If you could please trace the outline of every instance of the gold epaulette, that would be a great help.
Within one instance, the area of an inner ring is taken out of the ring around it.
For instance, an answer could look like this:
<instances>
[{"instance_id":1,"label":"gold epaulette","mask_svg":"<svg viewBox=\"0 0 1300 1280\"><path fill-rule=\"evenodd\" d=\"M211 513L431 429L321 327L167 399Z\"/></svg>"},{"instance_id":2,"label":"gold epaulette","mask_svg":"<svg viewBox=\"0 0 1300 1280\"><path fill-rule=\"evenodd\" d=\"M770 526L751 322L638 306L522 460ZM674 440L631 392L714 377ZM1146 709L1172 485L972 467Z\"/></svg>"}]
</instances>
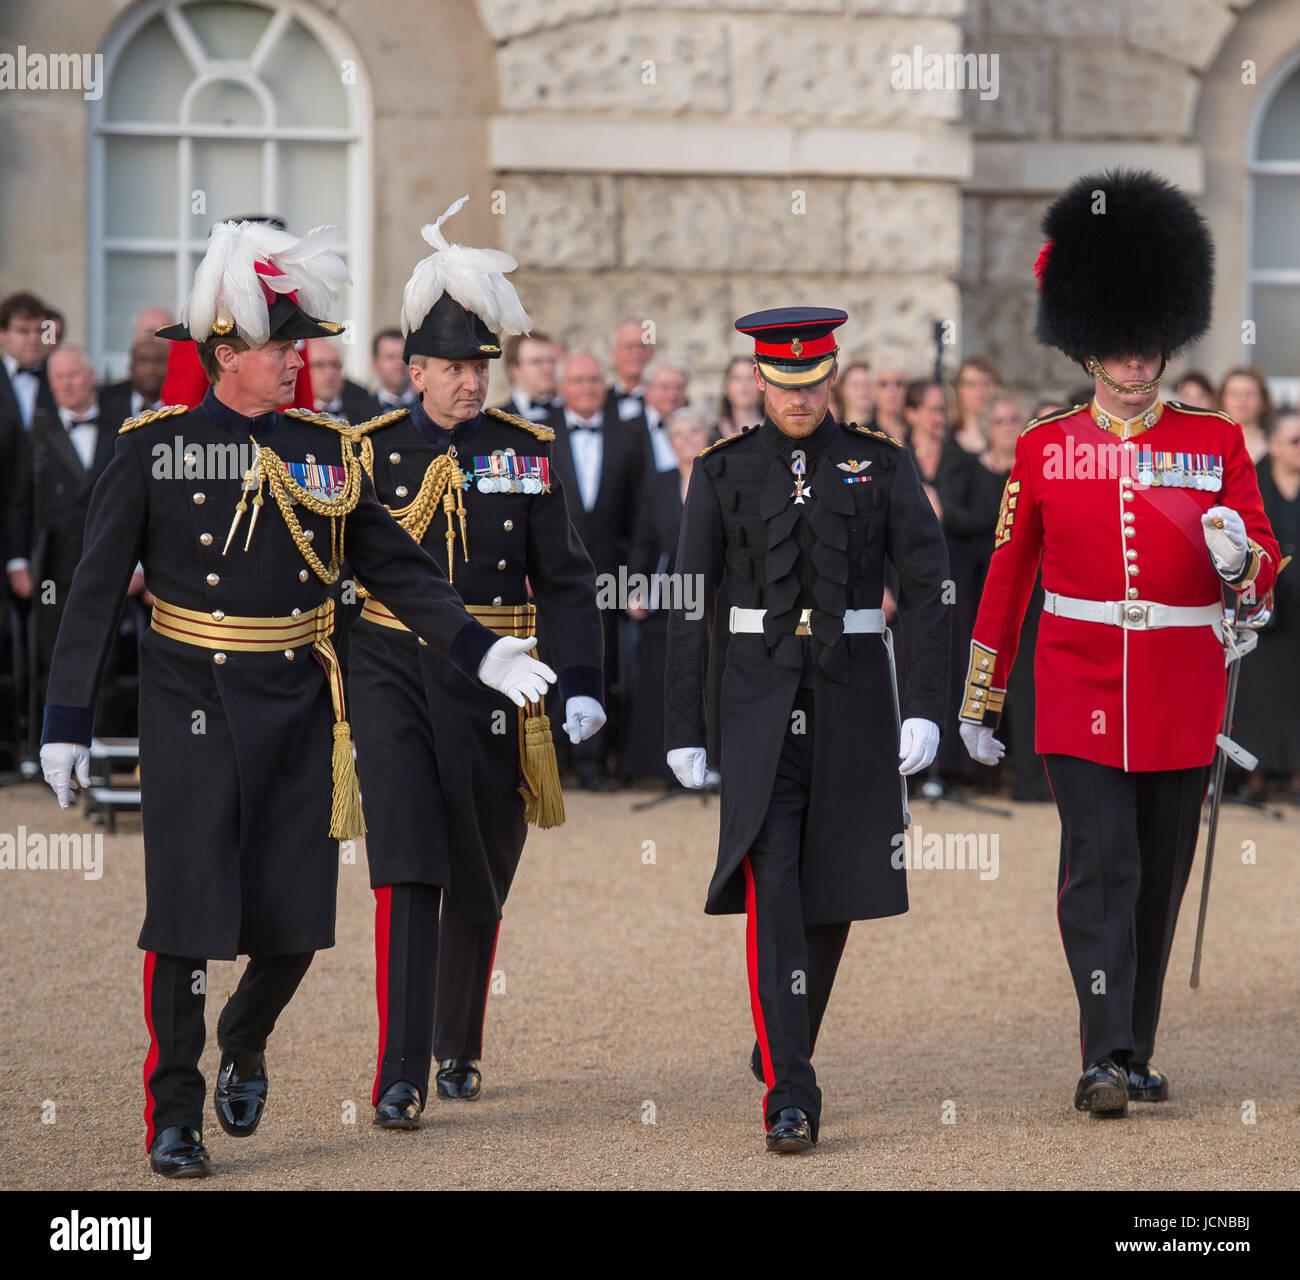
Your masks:
<instances>
[{"instance_id":1,"label":"gold epaulette","mask_svg":"<svg viewBox=\"0 0 1300 1280\"><path fill-rule=\"evenodd\" d=\"M409 414L408 408L404 406L389 411L350 427L348 432L354 439L358 439L362 436L400 419Z\"/></svg>"},{"instance_id":2,"label":"gold epaulette","mask_svg":"<svg viewBox=\"0 0 1300 1280\"><path fill-rule=\"evenodd\" d=\"M162 407L125 420L119 430L119 434L125 433L161 419L189 412L189 406L182 404L177 404Z\"/></svg>"},{"instance_id":3,"label":"gold epaulette","mask_svg":"<svg viewBox=\"0 0 1300 1280\"><path fill-rule=\"evenodd\" d=\"M1214 416L1234 425L1238 425L1231 416L1221 411L1194 406L1174 400L1165 401L1167 407L1171 407L1181 412L1203 416Z\"/></svg>"},{"instance_id":4,"label":"gold epaulette","mask_svg":"<svg viewBox=\"0 0 1300 1280\"><path fill-rule=\"evenodd\" d=\"M904 447L902 442L888 433L853 423L846 423L845 426L851 431L884 441L900 449Z\"/></svg>"},{"instance_id":5,"label":"gold epaulette","mask_svg":"<svg viewBox=\"0 0 1300 1280\"><path fill-rule=\"evenodd\" d=\"M741 428L743 429L728 436L723 436L705 447L696 457L703 457L718 448L738 440L749 434L752 429Z\"/></svg>"},{"instance_id":6,"label":"gold epaulette","mask_svg":"<svg viewBox=\"0 0 1300 1280\"><path fill-rule=\"evenodd\" d=\"M531 422L523 417L495 408L485 408L484 412L488 415L523 429L545 442L553 441L555 437L555 430L540 424Z\"/></svg>"},{"instance_id":7,"label":"gold epaulette","mask_svg":"<svg viewBox=\"0 0 1300 1280\"><path fill-rule=\"evenodd\" d=\"M291 407L283 410L284 415L301 421L305 421L328 427L344 433L349 432L353 429L347 419L320 412L315 412L295 407Z\"/></svg>"},{"instance_id":8,"label":"gold epaulette","mask_svg":"<svg viewBox=\"0 0 1300 1280\"><path fill-rule=\"evenodd\" d=\"M1087 407L1085 403L1080 403L1066 409L1043 415L1030 421L1024 429L1026 431L1045 424L1070 416Z\"/></svg>"}]
</instances>

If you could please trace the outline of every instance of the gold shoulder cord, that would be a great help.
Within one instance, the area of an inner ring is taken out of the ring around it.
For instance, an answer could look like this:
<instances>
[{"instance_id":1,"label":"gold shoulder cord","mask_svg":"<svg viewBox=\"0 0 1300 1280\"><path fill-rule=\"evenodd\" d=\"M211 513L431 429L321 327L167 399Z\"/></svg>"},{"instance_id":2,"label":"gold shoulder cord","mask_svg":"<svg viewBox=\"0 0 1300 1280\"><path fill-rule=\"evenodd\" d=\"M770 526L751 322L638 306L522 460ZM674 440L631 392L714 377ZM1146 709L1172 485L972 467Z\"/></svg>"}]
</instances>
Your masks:
<instances>
[{"instance_id":1,"label":"gold shoulder cord","mask_svg":"<svg viewBox=\"0 0 1300 1280\"><path fill-rule=\"evenodd\" d=\"M314 573L328 586L338 580L344 555L344 535L345 519L355 508L360 496L362 465L352 450L351 442L345 437L342 443L342 454L346 480L343 493L335 500L322 499L306 490L291 477L283 461L267 445L258 446L254 465L244 477L244 486L226 542L223 556L248 505L247 494L255 488L254 511L244 548L249 547L263 500L263 483L268 484L296 547ZM331 522L331 556L328 568L313 549L293 509L296 502L316 514L328 517Z\"/></svg>"}]
</instances>

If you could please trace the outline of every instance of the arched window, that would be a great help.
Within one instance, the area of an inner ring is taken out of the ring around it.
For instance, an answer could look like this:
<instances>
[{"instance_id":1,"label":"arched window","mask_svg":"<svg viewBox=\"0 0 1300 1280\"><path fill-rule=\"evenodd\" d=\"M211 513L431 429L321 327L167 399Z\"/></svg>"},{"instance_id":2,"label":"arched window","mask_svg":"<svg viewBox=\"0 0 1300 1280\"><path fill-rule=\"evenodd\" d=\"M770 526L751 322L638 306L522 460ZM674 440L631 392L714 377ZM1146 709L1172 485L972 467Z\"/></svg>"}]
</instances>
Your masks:
<instances>
[{"instance_id":1,"label":"arched window","mask_svg":"<svg viewBox=\"0 0 1300 1280\"><path fill-rule=\"evenodd\" d=\"M88 232L89 236L88 343L97 367L117 372L126 364L131 318L143 305L162 304L179 314L214 222L237 215L278 214L293 233L334 222L343 229L338 247L356 281L370 277L370 93L358 56L346 34L301 0L147 0L129 9L103 43L106 93L89 107ZM369 289L355 286L342 296L332 315L355 326L358 342L347 350L350 367L360 363L369 325Z\"/></svg>"},{"instance_id":2,"label":"arched window","mask_svg":"<svg viewBox=\"0 0 1300 1280\"><path fill-rule=\"evenodd\" d=\"M1248 262L1246 315L1256 323L1255 344L1246 348L1247 359L1266 373L1279 399L1294 401L1300 388L1300 54L1297 50L1262 87L1249 142L1249 175L1247 209Z\"/></svg>"}]
</instances>

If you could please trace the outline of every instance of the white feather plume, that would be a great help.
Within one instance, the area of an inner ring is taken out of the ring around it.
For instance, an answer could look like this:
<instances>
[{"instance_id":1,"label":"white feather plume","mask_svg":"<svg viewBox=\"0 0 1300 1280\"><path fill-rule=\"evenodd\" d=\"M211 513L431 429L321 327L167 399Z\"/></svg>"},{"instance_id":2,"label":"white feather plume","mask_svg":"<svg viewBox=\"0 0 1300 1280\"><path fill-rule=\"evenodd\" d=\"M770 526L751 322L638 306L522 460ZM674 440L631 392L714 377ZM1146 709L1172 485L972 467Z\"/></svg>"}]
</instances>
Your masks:
<instances>
[{"instance_id":1,"label":"white feather plume","mask_svg":"<svg viewBox=\"0 0 1300 1280\"><path fill-rule=\"evenodd\" d=\"M278 293L297 292L301 308L312 317L324 318L350 276L344 263L330 248L340 233L336 226L315 227L301 238L262 222L221 222L213 228L209 246L198 269L182 317L192 337L200 341L212 334L215 323L233 324L240 336L255 347L269 340L268 309L262 285ZM254 264L260 259L268 261L283 274L279 277L259 275Z\"/></svg>"},{"instance_id":2,"label":"white feather plume","mask_svg":"<svg viewBox=\"0 0 1300 1280\"><path fill-rule=\"evenodd\" d=\"M495 335L525 334L531 331L532 322L504 273L514 270L518 264L512 256L500 250L471 248L447 241L440 230L442 224L465 204L469 196L463 196L452 204L436 221L421 228L421 236L435 251L417 263L404 289L401 322L403 335L419 327L444 292L476 314Z\"/></svg>"}]
</instances>

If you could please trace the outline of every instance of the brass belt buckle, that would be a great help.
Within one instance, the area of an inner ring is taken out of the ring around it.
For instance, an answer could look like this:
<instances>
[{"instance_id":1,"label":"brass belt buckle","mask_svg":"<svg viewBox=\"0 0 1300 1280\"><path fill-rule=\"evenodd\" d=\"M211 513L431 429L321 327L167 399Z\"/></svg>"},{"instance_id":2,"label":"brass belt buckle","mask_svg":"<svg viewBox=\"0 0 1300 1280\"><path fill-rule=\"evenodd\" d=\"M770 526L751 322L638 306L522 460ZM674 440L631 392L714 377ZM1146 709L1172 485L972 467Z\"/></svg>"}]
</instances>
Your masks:
<instances>
[{"instance_id":1,"label":"brass belt buckle","mask_svg":"<svg viewBox=\"0 0 1300 1280\"><path fill-rule=\"evenodd\" d=\"M1126 603L1123 608L1124 620L1135 627L1149 627L1151 603L1138 604L1133 603Z\"/></svg>"},{"instance_id":2,"label":"brass belt buckle","mask_svg":"<svg viewBox=\"0 0 1300 1280\"><path fill-rule=\"evenodd\" d=\"M812 636L811 621L811 608L806 608L801 610L800 619L794 634L797 636Z\"/></svg>"}]
</instances>

